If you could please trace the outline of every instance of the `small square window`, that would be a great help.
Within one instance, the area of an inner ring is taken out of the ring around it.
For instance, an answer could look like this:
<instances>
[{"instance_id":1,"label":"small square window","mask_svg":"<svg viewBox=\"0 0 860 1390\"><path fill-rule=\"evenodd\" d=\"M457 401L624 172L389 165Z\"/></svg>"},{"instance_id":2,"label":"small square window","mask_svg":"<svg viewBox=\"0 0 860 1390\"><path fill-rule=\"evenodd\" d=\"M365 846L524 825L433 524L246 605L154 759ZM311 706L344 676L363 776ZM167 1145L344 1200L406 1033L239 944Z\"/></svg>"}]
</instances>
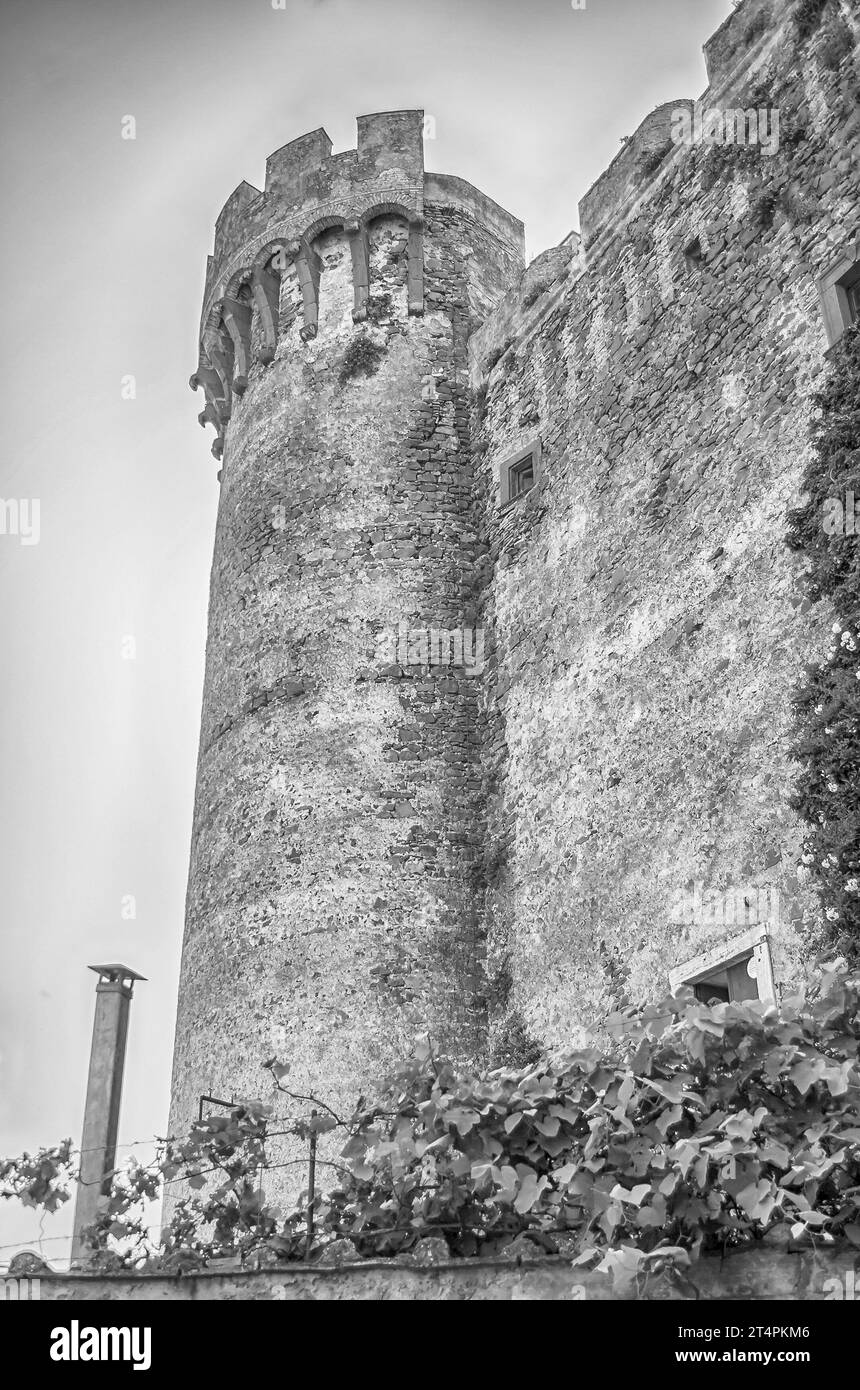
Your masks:
<instances>
[{"instance_id":1,"label":"small square window","mask_svg":"<svg viewBox=\"0 0 860 1390\"><path fill-rule=\"evenodd\" d=\"M768 1003L775 1003L775 990L768 932L764 926L758 926L717 946L711 950L684 963L669 973L670 986L674 991L685 985L692 987L696 998L702 1003L759 1000Z\"/></svg>"},{"instance_id":2,"label":"small square window","mask_svg":"<svg viewBox=\"0 0 860 1390\"><path fill-rule=\"evenodd\" d=\"M540 475L540 442L536 439L526 447L504 460L500 467L500 505L505 506L513 503L525 496L535 485Z\"/></svg>"},{"instance_id":3,"label":"small square window","mask_svg":"<svg viewBox=\"0 0 860 1390\"><path fill-rule=\"evenodd\" d=\"M819 294L829 347L834 346L848 327L860 323L860 237L844 250L818 282Z\"/></svg>"}]
</instances>

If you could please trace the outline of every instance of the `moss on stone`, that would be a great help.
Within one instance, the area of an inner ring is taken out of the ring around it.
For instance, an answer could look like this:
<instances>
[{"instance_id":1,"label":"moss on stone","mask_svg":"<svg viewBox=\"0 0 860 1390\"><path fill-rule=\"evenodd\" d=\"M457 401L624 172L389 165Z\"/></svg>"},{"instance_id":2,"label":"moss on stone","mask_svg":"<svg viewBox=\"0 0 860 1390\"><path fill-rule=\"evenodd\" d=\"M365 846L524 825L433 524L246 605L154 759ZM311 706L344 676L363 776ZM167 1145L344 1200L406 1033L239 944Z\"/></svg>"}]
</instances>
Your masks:
<instances>
[{"instance_id":1,"label":"moss on stone","mask_svg":"<svg viewBox=\"0 0 860 1390\"><path fill-rule=\"evenodd\" d=\"M530 1034L521 1014L513 1009L494 1032L490 1050L490 1066L495 1067L507 1067L514 1068L530 1066L538 1062L543 1054L541 1046Z\"/></svg>"},{"instance_id":2,"label":"moss on stone","mask_svg":"<svg viewBox=\"0 0 860 1390\"><path fill-rule=\"evenodd\" d=\"M820 27L826 10L833 0L800 0L795 15L795 24L798 37L801 41L807 41Z\"/></svg>"},{"instance_id":3,"label":"moss on stone","mask_svg":"<svg viewBox=\"0 0 860 1390\"><path fill-rule=\"evenodd\" d=\"M341 385L357 377L375 375L385 354L385 347L365 333L359 333L349 344L344 354L339 371L339 381Z\"/></svg>"}]
</instances>

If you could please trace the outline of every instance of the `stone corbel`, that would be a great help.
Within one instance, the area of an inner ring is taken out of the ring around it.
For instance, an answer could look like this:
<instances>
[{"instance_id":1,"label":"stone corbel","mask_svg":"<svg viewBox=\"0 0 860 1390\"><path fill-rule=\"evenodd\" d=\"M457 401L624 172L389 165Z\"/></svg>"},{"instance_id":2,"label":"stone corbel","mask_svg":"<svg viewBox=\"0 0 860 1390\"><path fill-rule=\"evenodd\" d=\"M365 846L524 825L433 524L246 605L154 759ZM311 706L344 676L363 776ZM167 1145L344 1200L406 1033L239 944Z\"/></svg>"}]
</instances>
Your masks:
<instances>
[{"instance_id":1,"label":"stone corbel","mask_svg":"<svg viewBox=\"0 0 860 1390\"><path fill-rule=\"evenodd\" d=\"M208 422L213 422L219 430L229 415L228 403L224 396L222 380L218 373L207 363L202 361L188 383L196 392L202 385L206 399L206 409L202 414L205 418L198 417L203 425Z\"/></svg>"},{"instance_id":2,"label":"stone corbel","mask_svg":"<svg viewBox=\"0 0 860 1390\"><path fill-rule=\"evenodd\" d=\"M424 313L424 291L423 240L424 218L418 215L409 217L408 252L408 314L413 315L420 315Z\"/></svg>"},{"instance_id":3,"label":"stone corbel","mask_svg":"<svg viewBox=\"0 0 860 1390\"><path fill-rule=\"evenodd\" d=\"M224 322L233 346L233 372L231 386L238 396L242 396L247 388L250 368L251 310L247 302L236 298L226 297L223 306Z\"/></svg>"},{"instance_id":4,"label":"stone corbel","mask_svg":"<svg viewBox=\"0 0 860 1390\"><path fill-rule=\"evenodd\" d=\"M345 223L344 230L349 240L352 262L354 294L353 321L357 323L367 319L367 303L369 292L369 258L366 226L356 221Z\"/></svg>"},{"instance_id":5,"label":"stone corbel","mask_svg":"<svg viewBox=\"0 0 860 1390\"><path fill-rule=\"evenodd\" d=\"M211 423L217 432L212 445L212 454L220 460L224 445L224 426L229 414L229 408L222 394L223 389L221 377L213 368L202 361L188 383L195 392L202 386L206 397L205 407L198 415L198 423L203 427Z\"/></svg>"},{"instance_id":6,"label":"stone corbel","mask_svg":"<svg viewBox=\"0 0 860 1390\"><path fill-rule=\"evenodd\" d=\"M319 258L312 248L303 243L293 241L287 249L295 264L303 305L303 325L299 334L305 341L316 337L318 329L318 308L321 265Z\"/></svg>"},{"instance_id":7,"label":"stone corbel","mask_svg":"<svg viewBox=\"0 0 860 1390\"><path fill-rule=\"evenodd\" d=\"M198 422L202 428L211 423L215 427L216 433L220 432L221 423L220 416L213 402L207 400L204 410L198 413Z\"/></svg>"}]
</instances>

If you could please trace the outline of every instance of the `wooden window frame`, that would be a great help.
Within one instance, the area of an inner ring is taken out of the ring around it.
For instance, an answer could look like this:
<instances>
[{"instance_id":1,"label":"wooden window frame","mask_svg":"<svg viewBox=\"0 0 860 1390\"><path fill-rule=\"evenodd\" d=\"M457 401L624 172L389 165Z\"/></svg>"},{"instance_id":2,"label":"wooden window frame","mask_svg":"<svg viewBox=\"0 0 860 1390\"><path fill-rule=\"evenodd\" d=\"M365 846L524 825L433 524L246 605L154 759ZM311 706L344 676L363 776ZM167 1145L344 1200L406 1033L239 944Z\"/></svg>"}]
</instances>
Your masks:
<instances>
[{"instance_id":1,"label":"wooden window frame","mask_svg":"<svg viewBox=\"0 0 860 1390\"><path fill-rule=\"evenodd\" d=\"M673 993L685 985L692 987L706 982L710 978L748 960L755 959L759 1002L775 1004L777 1000L770 945L770 934L766 925L759 924L745 932L722 942L710 949L680 964L669 973L669 983Z\"/></svg>"}]
</instances>

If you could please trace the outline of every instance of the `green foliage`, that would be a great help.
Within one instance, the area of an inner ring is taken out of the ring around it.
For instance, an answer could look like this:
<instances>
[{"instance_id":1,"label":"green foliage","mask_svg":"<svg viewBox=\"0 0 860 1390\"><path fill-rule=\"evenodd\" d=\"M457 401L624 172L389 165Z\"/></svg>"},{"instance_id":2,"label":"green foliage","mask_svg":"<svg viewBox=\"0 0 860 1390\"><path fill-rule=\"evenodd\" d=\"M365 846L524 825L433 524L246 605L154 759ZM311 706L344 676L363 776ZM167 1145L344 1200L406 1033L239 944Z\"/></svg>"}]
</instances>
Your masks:
<instances>
[{"instance_id":1,"label":"green foliage","mask_svg":"<svg viewBox=\"0 0 860 1390\"><path fill-rule=\"evenodd\" d=\"M262 1247L277 1252L281 1249L278 1214L264 1206L258 1181L267 1163L265 1147L271 1111L261 1104L249 1103L235 1107L228 1115L212 1115L194 1124L185 1140L161 1142L155 1162L146 1166L133 1161L114 1174L109 1194L100 1199L98 1220L87 1233L95 1267L103 1269L133 1268L180 1272L199 1268L215 1258L234 1255L240 1259ZM161 1249L153 1254L145 1221L146 1204L156 1200L163 1182L172 1183L180 1181L194 1194L179 1201L164 1231ZM288 1132L305 1135L308 1127L297 1121ZM288 1240L283 1247L286 1257L295 1252Z\"/></svg>"},{"instance_id":2,"label":"green foliage","mask_svg":"<svg viewBox=\"0 0 860 1390\"><path fill-rule=\"evenodd\" d=\"M496 365L504 355L512 346L514 339L508 336L504 341L491 349L487 354L483 364L483 371L485 376L488 376Z\"/></svg>"},{"instance_id":3,"label":"green foliage","mask_svg":"<svg viewBox=\"0 0 860 1390\"><path fill-rule=\"evenodd\" d=\"M71 1184L74 1174L71 1140L67 1139L57 1146L40 1149L34 1156L26 1153L13 1160L0 1160L0 1198L17 1198L26 1207L40 1207L47 1212L54 1212L69 1199Z\"/></svg>"},{"instance_id":4,"label":"green foliage","mask_svg":"<svg viewBox=\"0 0 860 1390\"><path fill-rule=\"evenodd\" d=\"M377 289L374 293L370 294L366 302L366 307L368 322L374 325L390 320L393 313L393 305L391 293L384 289Z\"/></svg>"},{"instance_id":5,"label":"green foliage","mask_svg":"<svg viewBox=\"0 0 860 1390\"><path fill-rule=\"evenodd\" d=\"M670 138L655 149L640 152L636 164L636 176L638 180L645 180L651 177L676 147Z\"/></svg>"},{"instance_id":6,"label":"green foliage","mask_svg":"<svg viewBox=\"0 0 860 1390\"><path fill-rule=\"evenodd\" d=\"M742 37L742 44L746 47L750 47L766 32L772 21L772 12L766 5L744 29Z\"/></svg>"},{"instance_id":7,"label":"green foliage","mask_svg":"<svg viewBox=\"0 0 860 1390\"><path fill-rule=\"evenodd\" d=\"M852 31L844 20L840 19L833 24L828 26L825 38L820 49L820 59L822 66L831 71L838 71L845 57L852 53L854 48L854 41Z\"/></svg>"},{"instance_id":8,"label":"green foliage","mask_svg":"<svg viewBox=\"0 0 860 1390\"><path fill-rule=\"evenodd\" d=\"M830 649L822 661L810 667L795 696L796 729L793 756L802 766L793 803L809 827L803 859L812 873L822 901L828 939L842 952L860 951L860 651L860 537L846 524L851 497L860 502L860 328L848 329L831 354L831 369L824 389L814 399L819 413L813 428L813 451L801 482L806 502L788 514L787 544L807 559L806 591L811 601L828 600L836 615Z\"/></svg>"},{"instance_id":9,"label":"green foliage","mask_svg":"<svg viewBox=\"0 0 860 1390\"><path fill-rule=\"evenodd\" d=\"M530 1067L536 1065L542 1055L542 1050L539 1044L529 1032L522 1016L517 1010L510 1010L494 1032L490 1058L492 1067Z\"/></svg>"},{"instance_id":10,"label":"green foliage","mask_svg":"<svg viewBox=\"0 0 860 1390\"><path fill-rule=\"evenodd\" d=\"M823 20L825 12L832 0L799 0L795 16L795 23L797 35L800 41L804 42L817 32Z\"/></svg>"},{"instance_id":11,"label":"green foliage","mask_svg":"<svg viewBox=\"0 0 860 1390\"><path fill-rule=\"evenodd\" d=\"M769 230L773 225L777 212L784 207L783 195L772 188L768 188L761 191L750 204L750 217L754 224L762 231Z\"/></svg>"},{"instance_id":12,"label":"green foliage","mask_svg":"<svg viewBox=\"0 0 860 1390\"><path fill-rule=\"evenodd\" d=\"M761 229L772 226L776 211L780 210L794 222L809 221L809 210L791 186L793 157L798 149L811 138L809 126L795 95L775 92L771 80L758 80L739 95L737 105L742 110L766 111L779 110L779 140L777 154L764 158L758 143L735 142L726 144L706 143L698 156L702 191L708 193L719 181L740 176L749 180L753 217Z\"/></svg>"},{"instance_id":13,"label":"green foliage","mask_svg":"<svg viewBox=\"0 0 860 1390\"><path fill-rule=\"evenodd\" d=\"M750 147L735 145L722 145L712 144L705 147L704 153L700 157L701 186L704 193L708 193L721 180L727 178L733 179L736 173L753 166L753 151Z\"/></svg>"},{"instance_id":14,"label":"green foliage","mask_svg":"<svg viewBox=\"0 0 860 1390\"><path fill-rule=\"evenodd\" d=\"M621 1258L636 1268L650 1255L686 1260L704 1248L749 1242L776 1222L786 1222L793 1235L844 1236L860 1245L858 1182L860 1178L860 979L830 974L817 1001L789 1003L779 1018L756 1004L698 1005L689 992L642 1011L627 1010L610 1021L618 1044L609 1057L594 1048L523 1071L462 1076L424 1049L379 1104L387 1119L358 1127L345 1149L352 1173L332 1199L325 1221L340 1235L347 1235L362 1254L408 1249L420 1231L439 1230L454 1255L496 1254L519 1235L610 1271Z\"/></svg>"},{"instance_id":15,"label":"green foliage","mask_svg":"<svg viewBox=\"0 0 860 1390\"><path fill-rule=\"evenodd\" d=\"M358 376L369 376L375 374L385 354L385 347L366 333L359 333L351 341L344 353L339 372L339 381L341 385Z\"/></svg>"},{"instance_id":16,"label":"green foliage","mask_svg":"<svg viewBox=\"0 0 860 1390\"><path fill-rule=\"evenodd\" d=\"M226 1254L260 1265L307 1258L307 1208L301 1204L284 1220L262 1203L258 1179L266 1166L266 1142L275 1132L301 1138L341 1131L340 1186L313 1202L313 1257L334 1240L348 1240L359 1256L376 1258L409 1251L424 1234L443 1237L453 1257L499 1254L517 1240L626 1279L690 1261L705 1249L750 1243L781 1222L795 1239L860 1242L860 974L825 966L822 985L814 995L785 1002L780 1013L759 1003L700 1005L689 990L644 1009L626 1009L610 1018L611 1051L592 1047L521 1069L462 1074L423 1043L374 1106L342 1119L327 1107L278 1131L270 1109L252 1104L198 1123L183 1143L165 1143L151 1166L132 1165L116 1177L91 1237L97 1266L184 1271ZM146 1248L139 1206L154 1197L161 1181L182 1181L194 1194L178 1204L157 1253ZM27 1194L50 1203L54 1179L34 1191L35 1158L4 1162L5 1196ZM289 1069L273 1060L266 1064L279 1085ZM283 1093L302 1103L314 1098Z\"/></svg>"}]
</instances>

